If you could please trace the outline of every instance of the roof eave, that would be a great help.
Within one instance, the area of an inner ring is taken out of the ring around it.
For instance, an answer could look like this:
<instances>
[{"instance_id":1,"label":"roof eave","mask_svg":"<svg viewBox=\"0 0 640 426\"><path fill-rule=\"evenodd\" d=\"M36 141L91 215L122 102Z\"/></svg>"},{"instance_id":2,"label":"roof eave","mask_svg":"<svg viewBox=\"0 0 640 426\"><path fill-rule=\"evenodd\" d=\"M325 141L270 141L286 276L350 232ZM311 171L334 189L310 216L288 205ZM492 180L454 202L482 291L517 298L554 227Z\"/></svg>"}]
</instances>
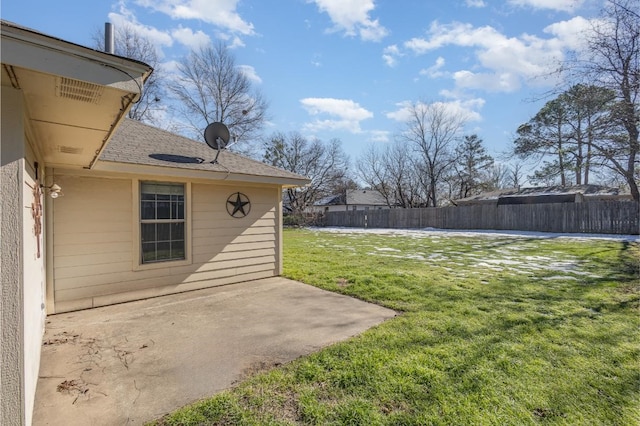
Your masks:
<instances>
[{"instance_id":1,"label":"roof eave","mask_svg":"<svg viewBox=\"0 0 640 426\"><path fill-rule=\"evenodd\" d=\"M149 65L141 61L105 52L87 47L49 35L31 29L6 20L1 20L3 37L31 44L44 49L48 49L66 54L70 57L75 57L86 60L99 61L100 64L113 67L117 67L121 71L148 76L153 70ZM135 92L141 88L136 84L131 91ZM69 77L78 78L75 75ZM19 66L26 66L23 63ZM29 58L23 58L25 61ZM54 66L57 64L48 64Z\"/></svg>"},{"instance_id":2,"label":"roof eave","mask_svg":"<svg viewBox=\"0 0 640 426\"><path fill-rule=\"evenodd\" d=\"M285 187L300 187L310 184L310 179L304 179L269 176L263 176L219 171L199 170L180 168L116 162L104 160L100 160L94 165L93 170L133 175L146 175L153 176L162 175L172 178L206 180L223 182L224 181L262 184L279 185Z\"/></svg>"}]
</instances>

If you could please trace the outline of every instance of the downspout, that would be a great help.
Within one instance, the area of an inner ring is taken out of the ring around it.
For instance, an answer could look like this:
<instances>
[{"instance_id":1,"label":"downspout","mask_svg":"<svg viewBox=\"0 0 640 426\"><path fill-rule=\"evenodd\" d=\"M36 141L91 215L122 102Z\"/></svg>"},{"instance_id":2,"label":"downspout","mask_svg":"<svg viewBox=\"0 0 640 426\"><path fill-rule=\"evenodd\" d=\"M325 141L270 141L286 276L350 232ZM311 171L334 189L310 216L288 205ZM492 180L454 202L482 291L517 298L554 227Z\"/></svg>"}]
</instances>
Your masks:
<instances>
[{"instance_id":1,"label":"downspout","mask_svg":"<svg viewBox=\"0 0 640 426\"><path fill-rule=\"evenodd\" d=\"M55 300L54 261L54 228L54 207L52 198L44 196L46 205L45 206L45 237L46 237L44 250L45 258L45 300L46 314L48 315L55 314ZM46 168L45 173L45 179L50 176L53 182L54 171L50 168Z\"/></svg>"}]
</instances>

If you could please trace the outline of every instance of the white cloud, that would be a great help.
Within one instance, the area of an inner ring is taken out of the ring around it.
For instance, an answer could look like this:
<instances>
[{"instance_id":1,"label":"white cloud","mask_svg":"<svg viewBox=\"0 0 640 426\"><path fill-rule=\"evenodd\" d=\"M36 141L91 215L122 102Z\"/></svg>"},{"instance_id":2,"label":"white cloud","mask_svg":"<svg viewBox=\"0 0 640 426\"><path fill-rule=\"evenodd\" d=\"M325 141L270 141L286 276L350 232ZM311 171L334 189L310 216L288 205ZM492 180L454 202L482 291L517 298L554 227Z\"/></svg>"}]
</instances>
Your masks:
<instances>
[{"instance_id":1,"label":"white cloud","mask_svg":"<svg viewBox=\"0 0 640 426\"><path fill-rule=\"evenodd\" d=\"M245 77L246 77L251 81L258 84L262 83L262 80L258 75L254 67L249 65L239 65L238 67Z\"/></svg>"},{"instance_id":2,"label":"white cloud","mask_svg":"<svg viewBox=\"0 0 640 426\"><path fill-rule=\"evenodd\" d=\"M393 111L386 114L386 117L392 120L400 122L408 122L411 118L411 111L410 113L411 101L403 101L396 104L398 108L396 111Z\"/></svg>"},{"instance_id":3,"label":"white cloud","mask_svg":"<svg viewBox=\"0 0 640 426\"><path fill-rule=\"evenodd\" d=\"M245 35L254 35L254 25L243 20L236 10L237 4L239 0L136 0L137 4L163 13L174 19L194 19L213 24L228 31Z\"/></svg>"},{"instance_id":4,"label":"white cloud","mask_svg":"<svg viewBox=\"0 0 640 426\"><path fill-rule=\"evenodd\" d=\"M388 30L380 24L377 19L372 20L368 14L375 8L374 0L352 0L348 1L340 0L310 0L316 4L320 11L327 13L335 26L329 31L335 32L343 30L346 35L351 36L359 35L362 40L367 41L379 41L388 34Z\"/></svg>"},{"instance_id":5,"label":"white cloud","mask_svg":"<svg viewBox=\"0 0 640 426\"><path fill-rule=\"evenodd\" d=\"M236 36L235 35L232 39L230 44L228 45L230 49L232 49L245 46L245 44L240 37Z\"/></svg>"},{"instance_id":6,"label":"white cloud","mask_svg":"<svg viewBox=\"0 0 640 426\"><path fill-rule=\"evenodd\" d=\"M518 76L508 72L498 73L476 73L466 70L454 72L453 77L457 87L462 88L476 88L481 87L488 91L499 92L509 92L520 86L520 82Z\"/></svg>"},{"instance_id":7,"label":"white cloud","mask_svg":"<svg viewBox=\"0 0 640 426\"><path fill-rule=\"evenodd\" d=\"M318 53L314 53L311 62L311 64L316 67L321 67L322 65L322 60L321 62L322 56L322 54Z\"/></svg>"},{"instance_id":8,"label":"white cloud","mask_svg":"<svg viewBox=\"0 0 640 426\"><path fill-rule=\"evenodd\" d=\"M579 17L549 25L544 31L552 36L547 39L527 34L523 34L517 37L508 37L490 26L476 27L467 23L454 22L449 24L432 23L426 38L412 38L403 44L405 48L419 55L448 46L467 48L474 48L473 54L478 61L468 70L459 70L451 75L459 87L505 92L517 91L524 83L534 84L560 61L564 58L565 51L569 48L576 48L584 37L580 35L582 29L588 28L588 21Z\"/></svg>"},{"instance_id":9,"label":"white cloud","mask_svg":"<svg viewBox=\"0 0 640 426\"><path fill-rule=\"evenodd\" d=\"M211 42L210 36L199 30L195 32L189 28L179 27L179 28L172 30L172 35L177 41L191 49L197 49Z\"/></svg>"},{"instance_id":10,"label":"white cloud","mask_svg":"<svg viewBox=\"0 0 640 426\"><path fill-rule=\"evenodd\" d=\"M108 14L109 21L115 26L116 32L118 28L126 26L131 28L138 34L148 40L159 48L163 46L170 47L173 43L173 39L167 32L161 31L153 27L139 23L133 12L126 8L125 4L121 2L118 5L118 12L112 12Z\"/></svg>"},{"instance_id":11,"label":"white cloud","mask_svg":"<svg viewBox=\"0 0 640 426\"><path fill-rule=\"evenodd\" d=\"M465 2L468 7L481 8L485 7L488 5L482 0L465 0Z\"/></svg>"},{"instance_id":12,"label":"white cloud","mask_svg":"<svg viewBox=\"0 0 640 426\"><path fill-rule=\"evenodd\" d=\"M401 57L402 55L398 46L394 44L386 47L383 51L383 56L382 54L383 59L388 66L393 67L397 64L397 58Z\"/></svg>"},{"instance_id":13,"label":"white cloud","mask_svg":"<svg viewBox=\"0 0 640 426\"><path fill-rule=\"evenodd\" d=\"M371 142L381 142L385 143L390 141L391 132L389 131L377 130L373 130L368 132L370 136L370 138L369 138Z\"/></svg>"},{"instance_id":14,"label":"white cloud","mask_svg":"<svg viewBox=\"0 0 640 426\"><path fill-rule=\"evenodd\" d=\"M525 7L530 7L534 9L549 9L558 11L571 12L581 7L585 0L509 0L509 4L510 3L516 6Z\"/></svg>"},{"instance_id":15,"label":"white cloud","mask_svg":"<svg viewBox=\"0 0 640 426\"><path fill-rule=\"evenodd\" d=\"M162 71L170 75L177 74L180 63L181 62L179 62L175 60L172 60L162 63Z\"/></svg>"},{"instance_id":16,"label":"white cloud","mask_svg":"<svg viewBox=\"0 0 640 426\"><path fill-rule=\"evenodd\" d=\"M506 37L490 26L478 27L474 27L470 24L466 24L458 22L454 22L450 24L444 24L434 21L430 26L428 38L414 38L404 43L405 47L417 54L423 54L429 51L437 49L447 45L455 45L468 47L475 46L487 47L502 43L506 40Z\"/></svg>"},{"instance_id":17,"label":"white cloud","mask_svg":"<svg viewBox=\"0 0 640 426\"><path fill-rule=\"evenodd\" d=\"M354 101L345 99L323 98L305 98L300 101L302 105L311 116L328 116L331 118L325 119L318 119L305 125L305 129L309 131L332 130L342 130L354 133L361 133L360 122L373 117L373 113L367 110Z\"/></svg>"},{"instance_id":18,"label":"white cloud","mask_svg":"<svg viewBox=\"0 0 640 426\"><path fill-rule=\"evenodd\" d=\"M474 98L472 99L455 99L448 101L439 101L432 103L434 104L443 106L446 110L452 114L459 115L465 117L467 121L481 121L482 117L479 111L483 106L485 102L485 100L481 98ZM387 118L400 122L406 122L412 119L411 109L413 103L410 101L404 101L397 104L397 110L386 114Z\"/></svg>"},{"instance_id":19,"label":"white cloud","mask_svg":"<svg viewBox=\"0 0 640 426\"><path fill-rule=\"evenodd\" d=\"M578 16L568 20L555 23L548 26L543 29L545 33L550 34L555 37L561 46L571 49L580 49L585 46L587 38L585 34L591 30L593 21L590 21L582 17Z\"/></svg>"},{"instance_id":20,"label":"white cloud","mask_svg":"<svg viewBox=\"0 0 640 426\"><path fill-rule=\"evenodd\" d=\"M239 36L219 31L215 31L215 37L218 39L223 40L226 44L228 48L232 49L245 46L244 42Z\"/></svg>"},{"instance_id":21,"label":"white cloud","mask_svg":"<svg viewBox=\"0 0 640 426\"><path fill-rule=\"evenodd\" d=\"M441 69L445 64L445 59L441 56L436 59L435 63L431 67L424 69L420 70L419 75L425 75L431 78L437 78L446 75Z\"/></svg>"}]
</instances>

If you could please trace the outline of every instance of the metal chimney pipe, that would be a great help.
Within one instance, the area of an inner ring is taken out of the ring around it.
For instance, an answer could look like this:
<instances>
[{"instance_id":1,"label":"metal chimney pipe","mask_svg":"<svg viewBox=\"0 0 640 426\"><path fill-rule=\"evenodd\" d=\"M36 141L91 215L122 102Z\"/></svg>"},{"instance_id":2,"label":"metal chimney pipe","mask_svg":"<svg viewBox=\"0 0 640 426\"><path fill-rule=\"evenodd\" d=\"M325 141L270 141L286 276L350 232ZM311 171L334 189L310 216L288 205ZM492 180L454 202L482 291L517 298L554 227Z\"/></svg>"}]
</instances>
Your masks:
<instances>
[{"instance_id":1,"label":"metal chimney pipe","mask_svg":"<svg viewBox=\"0 0 640 426\"><path fill-rule=\"evenodd\" d=\"M105 46L104 48L106 53L115 54L115 38L113 24L106 22L105 25Z\"/></svg>"}]
</instances>

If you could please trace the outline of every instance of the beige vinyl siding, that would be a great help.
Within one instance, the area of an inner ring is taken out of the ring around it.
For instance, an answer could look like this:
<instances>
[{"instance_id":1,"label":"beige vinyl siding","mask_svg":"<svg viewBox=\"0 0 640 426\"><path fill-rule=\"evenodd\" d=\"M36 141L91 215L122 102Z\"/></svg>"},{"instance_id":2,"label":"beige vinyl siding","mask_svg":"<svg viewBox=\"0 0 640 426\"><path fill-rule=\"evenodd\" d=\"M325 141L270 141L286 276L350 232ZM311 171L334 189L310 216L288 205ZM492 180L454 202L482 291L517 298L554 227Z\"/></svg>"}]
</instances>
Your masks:
<instances>
[{"instance_id":1,"label":"beige vinyl siding","mask_svg":"<svg viewBox=\"0 0 640 426\"><path fill-rule=\"evenodd\" d=\"M54 265L55 311L61 312L98 306L166 294L275 276L278 272L279 235L278 198L280 188L276 186L255 187L196 183L190 184L190 207L187 211L187 226L191 227L186 247L190 254L187 261L161 262L150 265L139 265L137 207L139 182L148 179L113 179L59 174L56 178L65 195L54 201ZM226 198L239 191L247 195L251 202L251 212L244 218L232 218L226 211Z\"/></svg>"},{"instance_id":2,"label":"beige vinyl siding","mask_svg":"<svg viewBox=\"0 0 640 426\"><path fill-rule=\"evenodd\" d=\"M93 307L92 296L105 291L112 291L111 286L124 279L131 270L132 242L132 201L130 180L110 179L103 179L80 176L69 176L56 173L55 182L61 186L64 195L52 201L54 209L53 218L54 225L53 240L54 290L55 312Z\"/></svg>"},{"instance_id":3,"label":"beige vinyl siding","mask_svg":"<svg viewBox=\"0 0 640 426\"><path fill-rule=\"evenodd\" d=\"M192 251L195 268L188 280L193 281L235 278L239 282L258 277L262 278L276 275L276 238L277 234L276 203L279 189L274 187L256 188L248 187L242 188L196 184L192 185ZM248 196L251 202L251 210L245 218L233 218L226 211L226 199L238 190Z\"/></svg>"}]
</instances>

